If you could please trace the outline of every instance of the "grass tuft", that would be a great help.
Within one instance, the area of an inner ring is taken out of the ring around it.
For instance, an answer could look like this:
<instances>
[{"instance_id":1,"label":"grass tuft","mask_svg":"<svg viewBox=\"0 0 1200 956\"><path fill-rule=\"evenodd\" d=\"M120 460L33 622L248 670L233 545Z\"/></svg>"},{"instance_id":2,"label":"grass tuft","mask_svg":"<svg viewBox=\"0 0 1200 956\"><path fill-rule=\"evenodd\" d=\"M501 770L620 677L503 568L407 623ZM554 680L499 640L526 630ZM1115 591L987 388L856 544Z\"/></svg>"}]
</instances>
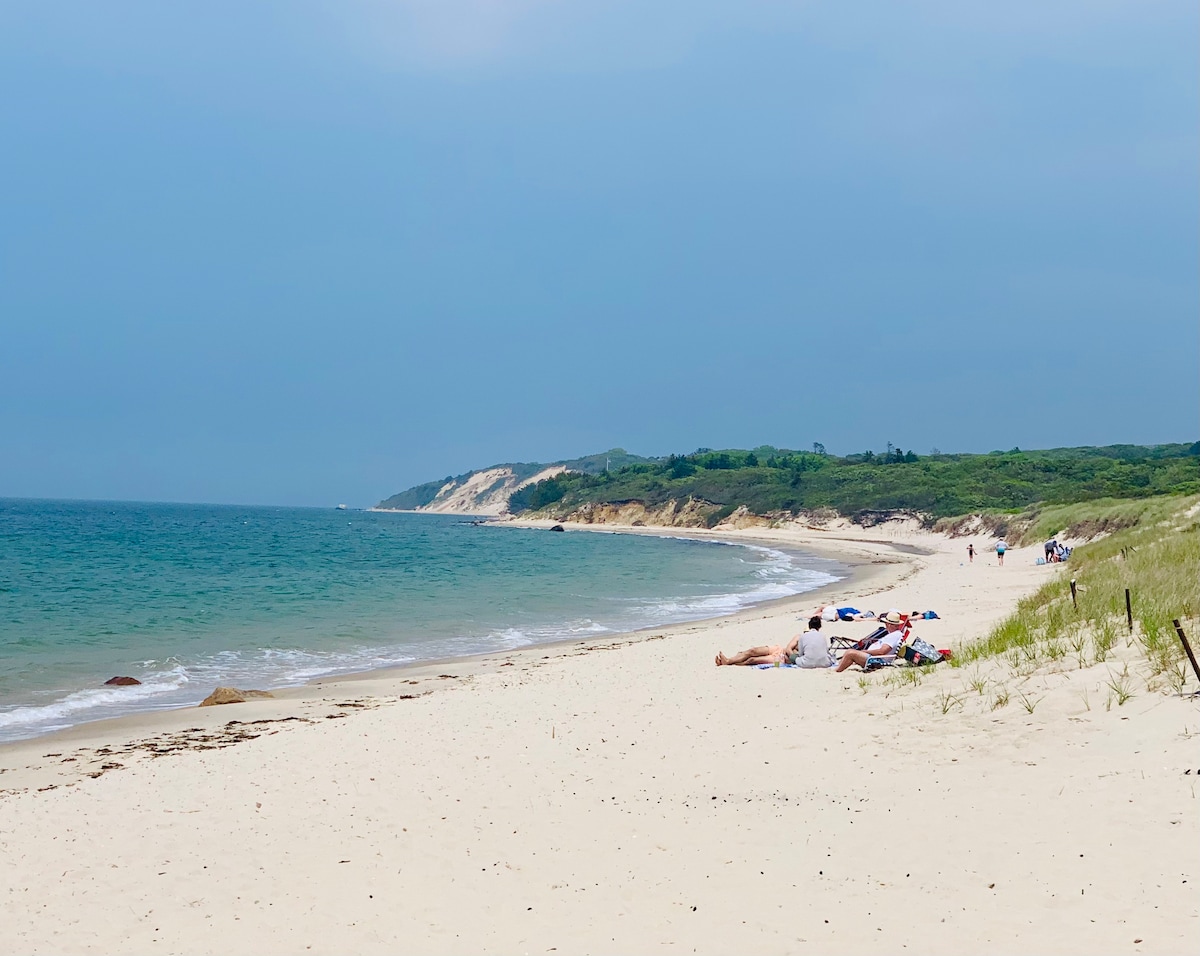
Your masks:
<instances>
[{"instance_id":1,"label":"grass tuft","mask_svg":"<svg viewBox=\"0 0 1200 956\"><path fill-rule=\"evenodd\" d=\"M1120 675L1114 675L1110 673L1109 679L1106 683L1119 706L1123 706L1126 702L1134 696L1130 687L1130 676L1127 664Z\"/></svg>"}]
</instances>

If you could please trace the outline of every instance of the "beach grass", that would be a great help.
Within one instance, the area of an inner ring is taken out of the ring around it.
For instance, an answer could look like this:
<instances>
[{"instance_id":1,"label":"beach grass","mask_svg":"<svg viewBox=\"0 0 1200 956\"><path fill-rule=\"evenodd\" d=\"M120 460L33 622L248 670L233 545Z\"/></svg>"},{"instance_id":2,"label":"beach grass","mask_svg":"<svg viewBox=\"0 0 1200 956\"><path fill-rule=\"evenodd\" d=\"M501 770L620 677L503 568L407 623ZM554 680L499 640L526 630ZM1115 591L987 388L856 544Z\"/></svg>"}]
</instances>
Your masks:
<instances>
[{"instance_id":1,"label":"beach grass","mask_svg":"<svg viewBox=\"0 0 1200 956\"><path fill-rule=\"evenodd\" d=\"M934 524L933 530L956 536L969 535L982 532L1005 538L1014 546L1026 546L1059 537L1071 540L1089 540L1129 528L1156 523L1168 519L1179 510L1181 502L1197 500L1196 496L1156 495L1136 498L1116 498L1108 497L1067 504L1038 503L1019 510L984 510L976 514L940 519Z\"/></svg>"},{"instance_id":2,"label":"beach grass","mask_svg":"<svg viewBox=\"0 0 1200 956\"><path fill-rule=\"evenodd\" d=\"M1015 542L1019 545L1033 544L1061 535L1069 539L1087 539L1169 519L1179 510L1182 501L1195 501L1195 497L1157 496L1137 499L1118 499L1108 498L1070 504L1037 506L1021 515L1028 523Z\"/></svg>"},{"instance_id":3,"label":"beach grass","mask_svg":"<svg viewBox=\"0 0 1200 956\"><path fill-rule=\"evenodd\" d=\"M983 637L957 649L951 663L957 668L990 658L1003 658L1017 675L1026 676L1045 664L1071 662L1080 668L1107 662L1123 643L1140 648L1149 665L1148 689L1179 689L1186 682L1185 657L1172 622L1177 618L1198 646L1200 640L1200 498L1189 496L1114 502L1099 502L1046 508L1034 525L1033 541L1073 529L1104 535L1074 550L1063 574L1058 575L1018 603L1017 610ZM1130 677L1126 670L1110 681L1111 698L1121 706L1133 695ZM1133 627L1129 627L1124 599L1128 588ZM1076 601L1072 600L1069 583L1073 578L1077 585Z\"/></svg>"}]
</instances>

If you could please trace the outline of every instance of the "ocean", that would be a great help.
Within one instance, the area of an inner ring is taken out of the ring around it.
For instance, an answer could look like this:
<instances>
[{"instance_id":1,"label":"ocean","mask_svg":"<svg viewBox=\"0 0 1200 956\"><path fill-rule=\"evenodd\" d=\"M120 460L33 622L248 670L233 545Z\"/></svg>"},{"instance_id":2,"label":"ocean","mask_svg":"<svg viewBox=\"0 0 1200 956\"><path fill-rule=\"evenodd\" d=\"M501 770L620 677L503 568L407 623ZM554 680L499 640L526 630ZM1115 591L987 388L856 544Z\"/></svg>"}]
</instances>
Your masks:
<instances>
[{"instance_id":1,"label":"ocean","mask_svg":"<svg viewBox=\"0 0 1200 956\"><path fill-rule=\"evenodd\" d=\"M105 717L195 704L218 685L264 688L301 684L314 678L719 616L764 601L808 591L847 576L843 565L811 554L766 547L654 536L549 531L478 525L456 516L343 511L328 509L0 499L0 741L21 739ZM136 677L140 687L104 687L112 676Z\"/></svg>"}]
</instances>

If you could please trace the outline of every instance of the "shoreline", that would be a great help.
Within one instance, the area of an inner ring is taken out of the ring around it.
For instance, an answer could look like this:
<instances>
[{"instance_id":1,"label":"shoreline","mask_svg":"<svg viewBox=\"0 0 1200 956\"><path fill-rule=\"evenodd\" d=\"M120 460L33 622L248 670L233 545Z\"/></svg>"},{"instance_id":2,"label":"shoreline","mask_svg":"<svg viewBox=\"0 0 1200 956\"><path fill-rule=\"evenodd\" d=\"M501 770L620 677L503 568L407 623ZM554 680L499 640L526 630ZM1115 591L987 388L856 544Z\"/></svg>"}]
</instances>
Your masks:
<instances>
[{"instance_id":1,"label":"shoreline","mask_svg":"<svg viewBox=\"0 0 1200 956\"><path fill-rule=\"evenodd\" d=\"M118 719L97 736L94 724L0 749L0 891L11 897L0 950L25 953L219 952L238 945L262 953L391 953L402 946L427 953L677 951L787 953L1191 952L1200 920L1199 819L1195 781L1200 701L1150 692L1138 683L1127 701L1104 695L1121 668L1140 681L1138 650L1122 641L1108 662L1077 667L1069 659L1033 671L1004 662L872 673L713 667L712 652L775 642L798 625L792 615L821 599L810 593L724 618L405 668L300 687L295 697ZM966 563L966 542L904 528L872 528L852 541L871 577L856 586L901 608L933 607L943 618L918 624L919 634L944 647L981 636L1061 567L1033 565L1039 547L1010 550L1003 569L986 553ZM871 624L830 626L859 637ZM860 591L842 584L838 598L857 602Z\"/></svg>"},{"instance_id":2,"label":"shoreline","mask_svg":"<svg viewBox=\"0 0 1200 956\"><path fill-rule=\"evenodd\" d=\"M808 551L822 558L836 560L850 571L845 578L804 592L754 603L732 613L597 635L586 638L569 637L503 651L486 651L458 656L415 661L406 664L333 674L271 689L274 701L305 701L321 696L314 691L347 683L399 680L431 671L462 667L473 673L489 663L548 652L563 652L574 647L641 641L652 632L673 634L702 625L753 619L765 611L773 617L797 614L814 602L846 589L858 592L890 564L895 565L902 561L881 561L878 554L859 551L844 552L833 547L810 547L741 532L702 531L698 529L645 529L637 527L571 525L571 530L687 538L762 546L766 545ZM0 764L10 752L29 744L32 749L64 742L97 741L102 737L125 734L143 735L170 731L198 721L184 718L191 715L221 714L230 707L253 706L274 712L269 699L244 704L199 708L198 704L186 704L96 719L16 740L0 742ZM552 522L538 523L500 522L498 527L549 529ZM4 791L4 778L0 776L0 792ZM677 531L696 533L673 534Z\"/></svg>"}]
</instances>

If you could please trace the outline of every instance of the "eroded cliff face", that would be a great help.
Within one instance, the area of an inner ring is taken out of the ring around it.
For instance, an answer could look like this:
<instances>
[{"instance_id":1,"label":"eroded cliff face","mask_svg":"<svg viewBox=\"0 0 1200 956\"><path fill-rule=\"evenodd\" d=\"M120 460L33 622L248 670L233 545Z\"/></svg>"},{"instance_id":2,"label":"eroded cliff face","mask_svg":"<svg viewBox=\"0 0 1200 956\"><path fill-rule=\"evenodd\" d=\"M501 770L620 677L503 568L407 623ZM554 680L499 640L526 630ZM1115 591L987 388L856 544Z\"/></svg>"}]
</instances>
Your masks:
<instances>
[{"instance_id":1,"label":"eroded cliff face","mask_svg":"<svg viewBox=\"0 0 1200 956\"><path fill-rule=\"evenodd\" d=\"M715 524L709 524L721 510L719 506L699 499L688 498L682 501L673 499L660 506L648 508L641 502L603 503L589 503L571 511L556 511L553 515L556 519L586 524L608 524L632 526L696 528L712 527L727 528L769 527L779 524L779 518L752 514L742 506Z\"/></svg>"},{"instance_id":2,"label":"eroded cliff face","mask_svg":"<svg viewBox=\"0 0 1200 956\"><path fill-rule=\"evenodd\" d=\"M888 516L874 515L870 523L856 522L830 509L796 512L781 512L762 515L750 512L744 505L727 514L722 514L724 509L709 502L689 498L681 502L673 499L661 506L649 508L639 501L601 504L587 504L573 510L552 507L544 510L538 517L585 524L606 524L641 527L713 528L721 530L796 527L812 530L836 531L858 527L879 527L889 533L922 528L922 518L908 513L896 513Z\"/></svg>"},{"instance_id":3,"label":"eroded cliff face","mask_svg":"<svg viewBox=\"0 0 1200 956\"><path fill-rule=\"evenodd\" d=\"M552 466L527 479L519 479L511 468L503 467L484 470L472 474L462 482L451 481L443 485L432 502L415 510L422 512L471 515L499 516L507 511L509 497L520 488L554 476L565 470L562 466Z\"/></svg>"},{"instance_id":4,"label":"eroded cliff face","mask_svg":"<svg viewBox=\"0 0 1200 956\"><path fill-rule=\"evenodd\" d=\"M682 503L672 500L656 508L647 508L642 502L608 503L587 503L571 513L559 516L569 521L587 524L618 524L640 526L681 527L706 527L708 516L716 509L712 505L691 498Z\"/></svg>"}]
</instances>

